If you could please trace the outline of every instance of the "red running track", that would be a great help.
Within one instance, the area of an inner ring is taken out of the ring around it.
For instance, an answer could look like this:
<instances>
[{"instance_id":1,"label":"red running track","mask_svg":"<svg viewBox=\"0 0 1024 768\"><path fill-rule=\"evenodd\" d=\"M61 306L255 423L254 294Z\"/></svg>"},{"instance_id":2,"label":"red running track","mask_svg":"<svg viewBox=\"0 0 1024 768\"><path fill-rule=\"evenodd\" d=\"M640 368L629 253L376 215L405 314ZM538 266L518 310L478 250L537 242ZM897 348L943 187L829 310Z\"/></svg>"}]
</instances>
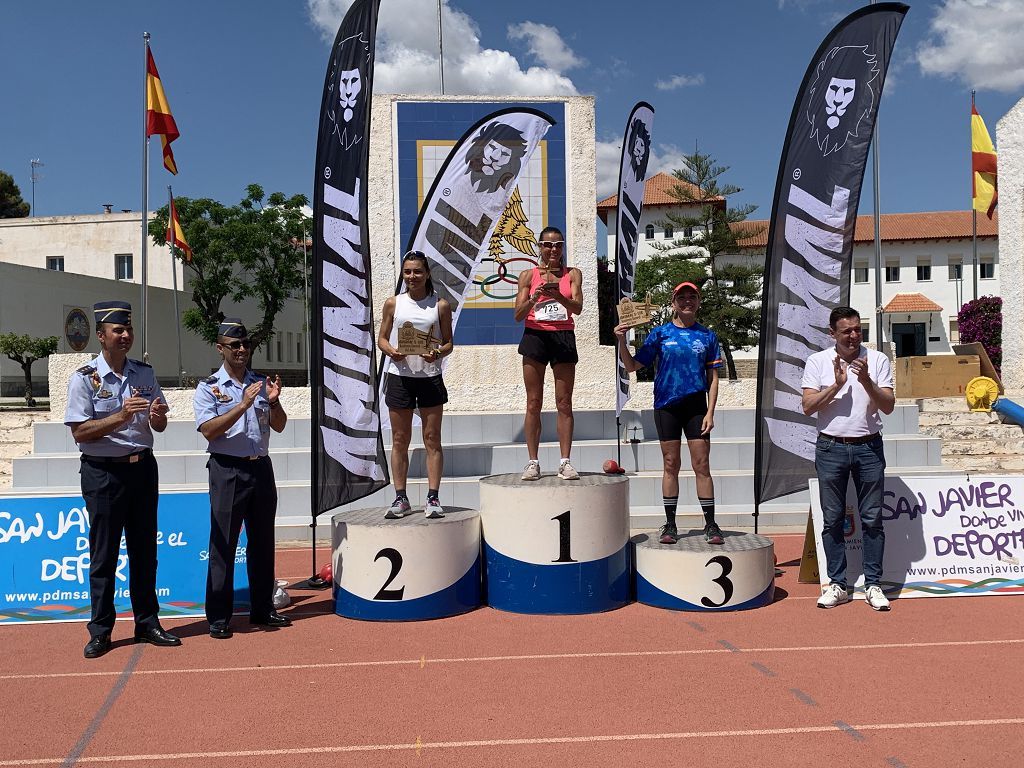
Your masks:
<instances>
[{"instance_id":1,"label":"red running track","mask_svg":"<svg viewBox=\"0 0 1024 768\"><path fill-rule=\"evenodd\" d=\"M86 636L82 623L0 627L0 699L3 703L0 766L276 766L438 766L442 768L524 766L881 766L1019 766L1024 758L1024 602L1007 597L895 600L890 614L873 613L861 600L827 612L814 608L817 587L796 582L802 536L774 536L781 569L775 604L759 610L721 614L690 614L634 605L604 614L570 617L520 616L483 608L463 616L430 622L376 623L345 620L331 613L330 593L292 590L294 627L277 631L251 630L240 616L231 641L211 640L203 620L166 621L186 642L178 649L131 645L131 621L117 624L114 649L98 661L81 658ZM308 550L279 551L277 573L297 583L308 569Z\"/></svg>"}]
</instances>

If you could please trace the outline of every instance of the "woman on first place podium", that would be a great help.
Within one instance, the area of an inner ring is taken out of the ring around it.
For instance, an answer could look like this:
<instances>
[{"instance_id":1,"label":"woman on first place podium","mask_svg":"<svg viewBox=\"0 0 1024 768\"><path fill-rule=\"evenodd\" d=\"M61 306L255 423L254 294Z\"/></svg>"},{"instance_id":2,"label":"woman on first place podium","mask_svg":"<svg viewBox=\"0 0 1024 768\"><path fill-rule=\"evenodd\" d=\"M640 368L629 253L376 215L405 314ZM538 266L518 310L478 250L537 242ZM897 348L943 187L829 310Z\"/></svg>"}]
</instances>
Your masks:
<instances>
[{"instance_id":1,"label":"woman on first place podium","mask_svg":"<svg viewBox=\"0 0 1024 768\"><path fill-rule=\"evenodd\" d=\"M388 407L392 432L391 467L397 496L386 514L387 518L400 518L411 512L406 486L407 482L413 411L419 408L427 464L428 492L424 511L427 518L436 519L444 516L439 499L439 488L443 470L443 454L441 444L441 429L443 406L449 399L443 380L440 359L453 352L452 315L450 303L435 293L426 256L421 251L409 251L403 258L401 275L407 291L387 299L384 304L377 346L388 358L386 365L385 402ZM441 339L438 347L428 339L429 350L426 354L402 355L398 348L398 328L409 321L416 330Z\"/></svg>"},{"instance_id":2,"label":"woman on first place podium","mask_svg":"<svg viewBox=\"0 0 1024 768\"><path fill-rule=\"evenodd\" d=\"M564 234L556 226L543 229L539 238L540 266L520 272L514 314L516 322L525 321L524 333L518 351L523 357L523 374L527 397L524 427L529 457L521 479L527 482L540 479L539 450L545 369L550 362L554 378L558 436L561 454L558 476L564 480L579 480L579 475L569 461L574 427L572 401L577 355L573 315L580 315L583 306L580 269L566 267Z\"/></svg>"},{"instance_id":3,"label":"woman on first place podium","mask_svg":"<svg viewBox=\"0 0 1024 768\"><path fill-rule=\"evenodd\" d=\"M718 393L718 370L723 363L716 334L696 321L700 300L699 288L691 282L682 282L674 288L672 303L672 320L651 330L634 358L625 342L629 325L621 324L615 327L620 357L627 372L633 372L657 362L654 390L654 417L663 456L663 499L667 523L662 527L660 543L675 544L679 538L675 519L679 489L678 475L681 462L681 437L685 434L695 481L697 495L705 520L704 537L709 544L723 544L723 535L715 520L714 486L709 464L710 439Z\"/></svg>"}]
</instances>

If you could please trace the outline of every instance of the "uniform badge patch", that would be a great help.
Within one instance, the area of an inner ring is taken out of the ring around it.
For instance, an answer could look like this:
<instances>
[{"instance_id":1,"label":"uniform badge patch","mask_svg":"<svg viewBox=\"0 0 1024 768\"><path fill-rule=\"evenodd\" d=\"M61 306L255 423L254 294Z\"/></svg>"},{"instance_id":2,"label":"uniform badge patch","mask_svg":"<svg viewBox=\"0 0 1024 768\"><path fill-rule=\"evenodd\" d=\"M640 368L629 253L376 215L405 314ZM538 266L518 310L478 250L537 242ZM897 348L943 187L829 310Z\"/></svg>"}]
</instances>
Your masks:
<instances>
[{"instance_id":1,"label":"uniform badge patch","mask_svg":"<svg viewBox=\"0 0 1024 768\"><path fill-rule=\"evenodd\" d=\"M108 399L112 397L113 393L105 388L102 388L96 395L97 399Z\"/></svg>"},{"instance_id":2,"label":"uniform badge patch","mask_svg":"<svg viewBox=\"0 0 1024 768\"><path fill-rule=\"evenodd\" d=\"M222 393L218 386L215 385L211 387L211 392L218 401L223 403L231 401L231 397L224 393Z\"/></svg>"}]
</instances>

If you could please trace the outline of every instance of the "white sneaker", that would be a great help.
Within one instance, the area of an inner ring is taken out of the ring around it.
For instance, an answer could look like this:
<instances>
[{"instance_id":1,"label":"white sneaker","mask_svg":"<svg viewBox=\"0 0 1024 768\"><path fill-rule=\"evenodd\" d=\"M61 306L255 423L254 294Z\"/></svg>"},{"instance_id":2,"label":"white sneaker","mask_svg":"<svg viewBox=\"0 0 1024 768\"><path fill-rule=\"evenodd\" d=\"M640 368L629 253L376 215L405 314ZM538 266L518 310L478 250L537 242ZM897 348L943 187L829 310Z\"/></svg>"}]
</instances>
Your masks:
<instances>
[{"instance_id":1,"label":"white sneaker","mask_svg":"<svg viewBox=\"0 0 1024 768\"><path fill-rule=\"evenodd\" d=\"M880 587L876 585L868 586L865 592L865 600L871 608L877 611L890 611L890 602L886 597Z\"/></svg>"},{"instance_id":2,"label":"white sneaker","mask_svg":"<svg viewBox=\"0 0 1024 768\"><path fill-rule=\"evenodd\" d=\"M817 607L822 608L832 608L850 601L851 599L849 592L839 584L831 584L824 589L822 595L817 601Z\"/></svg>"},{"instance_id":3,"label":"white sneaker","mask_svg":"<svg viewBox=\"0 0 1024 768\"><path fill-rule=\"evenodd\" d=\"M530 460L525 467L521 477L521 481L535 481L540 479L541 473L539 462L535 460Z\"/></svg>"},{"instance_id":4,"label":"white sneaker","mask_svg":"<svg viewBox=\"0 0 1024 768\"><path fill-rule=\"evenodd\" d=\"M560 464L558 473L558 477L563 480L580 480L580 475L570 463L571 462L565 461Z\"/></svg>"}]
</instances>

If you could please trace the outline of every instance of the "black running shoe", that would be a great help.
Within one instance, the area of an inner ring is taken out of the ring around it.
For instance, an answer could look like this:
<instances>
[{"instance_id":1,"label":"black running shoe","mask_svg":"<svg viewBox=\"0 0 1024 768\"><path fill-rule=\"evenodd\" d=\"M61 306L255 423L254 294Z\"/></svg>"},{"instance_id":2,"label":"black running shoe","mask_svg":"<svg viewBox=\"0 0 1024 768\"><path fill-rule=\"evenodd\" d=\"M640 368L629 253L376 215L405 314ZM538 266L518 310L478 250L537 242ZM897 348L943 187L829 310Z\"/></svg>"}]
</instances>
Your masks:
<instances>
[{"instance_id":1,"label":"black running shoe","mask_svg":"<svg viewBox=\"0 0 1024 768\"><path fill-rule=\"evenodd\" d=\"M724 542L724 537L722 531L716 523L712 522L707 525L704 530L704 536L707 543L715 545L722 545Z\"/></svg>"},{"instance_id":2,"label":"black running shoe","mask_svg":"<svg viewBox=\"0 0 1024 768\"><path fill-rule=\"evenodd\" d=\"M663 544L676 544L678 540L678 533L676 525L673 523L667 523L661 528L659 541Z\"/></svg>"}]
</instances>

